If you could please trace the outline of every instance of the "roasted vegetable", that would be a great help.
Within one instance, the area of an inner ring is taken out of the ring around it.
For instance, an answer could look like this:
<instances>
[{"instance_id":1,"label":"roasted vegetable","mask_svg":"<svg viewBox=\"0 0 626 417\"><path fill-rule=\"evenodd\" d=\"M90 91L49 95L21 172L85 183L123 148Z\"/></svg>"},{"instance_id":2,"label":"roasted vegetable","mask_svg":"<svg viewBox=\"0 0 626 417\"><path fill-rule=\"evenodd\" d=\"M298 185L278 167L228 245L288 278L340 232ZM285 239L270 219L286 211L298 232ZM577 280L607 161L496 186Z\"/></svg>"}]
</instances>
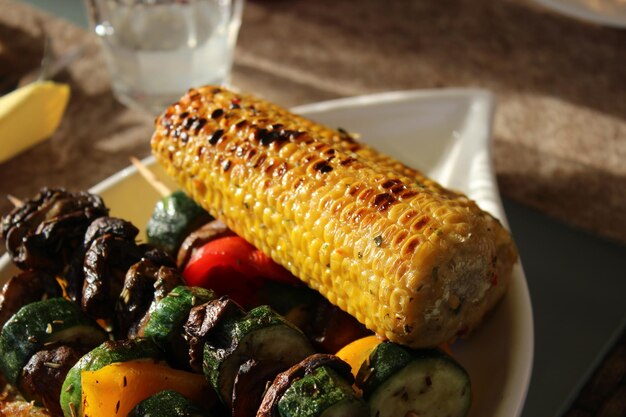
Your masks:
<instances>
[{"instance_id":1,"label":"roasted vegetable","mask_svg":"<svg viewBox=\"0 0 626 417\"><path fill-rule=\"evenodd\" d=\"M209 222L187 235L180 246L177 256L177 264L180 268L184 268L191 257L196 250L213 240L223 237L230 236L236 236L234 232L227 227L224 223L218 220L214 220Z\"/></svg>"},{"instance_id":2,"label":"roasted vegetable","mask_svg":"<svg viewBox=\"0 0 626 417\"><path fill-rule=\"evenodd\" d=\"M256 415L268 385L276 375L285 370L285 365L283 361L249 359L240 366L238 370L233 384L232 401L232 417L246 417Z\"/></svg>"},{"instance_id":3,"label":"roasted vegetable","mask_svg":"<svg viewBox=\"0 0 626 417\"><path fill-rule=\"evenodd\" d=\"M215 400L215 395L210 387L201 375L174 369L164 363L160 363L150 360L135 360L111 364L98 370L82 372L82 398L84 405L84 415L90 417L102 417L125 416L139 403L152 395L165 390L174 390L199 403L210 407ZM171 417L178 415L170 414Z\"/></svg>"},{"instance_id":4,"label":"roasted vegetable","mask_svg":"<svg viewBox=\"0 0 626 417\"><path fill-rule=\"evenodd\" d=\"M262 252L257 249L239 236L228 236L212 240L196 250L190 258L183 272L183 276L189 285L202 287L214 290L217 295L227 295L245 308L251 308L258 304L258 293L265 280L299 284L300 281Z\"/></svg>"},{"instance_id":5,"label":"roasted vegetable","mask_svg":"<svg viewBox=\"0 0 626 417\"><path fill-rule=\"evenodd\" d=\"M174 416L179 417L208 417L211 415L205 410L201 409L180 393L172 390L164 390L140 402L128 415L128 417L170 417Z\"/></svg>"},{"instance_id":6,"label":"roasted vegetable","mask_svg":"<svg viewBox=\"0 0 626 417\"><path fill-rule=\"evenodd\" d=\"M115 307L115 319L117 332L123 338L127 337L132 338L138 335L140 322L146 314L153 301L158 302L176 287L184 284L182 277L176 268L160 265L149 259L145 258L130 267L125 276L123 287Z\"/></svg>"},{"instance_id":7,"label":"roasted vegetable","mask_svg":"<svg viewBox=\"0 0 626 417\"><path fill-rule=\"evenodd\" d=\"M313 343L317 351L323 353L334 353L342 347L354 340L362 337L371 334L361 323L337 307L332 305L316 291L302 285L296 286L268 280L264 281L258 293L258 297L262 304L267 304L293 324L304 332Z\"/></svg>"},{"instance_id":8,"label":"roasted vegetable","mask_svg":"<svg viewBox=\"0 0 626 417\"><path fill-rule=\"evenodd\" d=\"M89 248L95 239L105 235L112 235L124 240L131 242L133 242L140 231L131 222L119 218L106 216L95 219L89 226L85 232L83 240L83 244L85 248Z\"/></svg>"},{"instance_id":9,"label":"roasted vegetable","mask_svg":"<svg viewBox=\"0 0 626 417\"><path fill-rule=\"evenodd\" d=\"M140 335L150 339L167 351L169 355L178 365L187 366L189 362L188 353L188 346L183 336L183 327L192 308L215 298L213 291L197 287L178 286L151 307L150 315L145 327Z\"/></svg>"},{"instance_id":10,"label":"roasted vegetable","mask_svg":"<svg viewBox=\"0 0 626 417\"><path fill-rule=\"evenodd\" d=\"M29 271L23 271L9 279L9 281L4 284L0 298L0 330L7 320L22 307L30 303L43 300L49 298L62 297L62 288L52 274L42 271L27 270Z\"/></svg>"},{"instance_id":11,"label":"roasted vegetable","mask_svg":"<svg viewBox=\"0 0 626 417\"><path fill-rule=\"evenodd\" d=\"M43 188L34 198L24 201L22 205L16 208L8 215L3 217L0 229L0 237L6 241L6 246L14 263L22 269L40 269L55 273L61 272L67 266L74 255L75 250L81 246L86 229L94 219L108 214L108 210L100 197L86 192L71 193L63 189L55 189Z\"/></svg>"},{"instance_id":12,"label":"roasted vegetable","mask_svg":"<svg viewBox=\"0 0 626 417\"><path fill-rule=\"evenodd\" d=\"M259 306L242 317L237 314L232 317L223 317L217 324L210 334L205 343L203 369L208 380L217 392L219 397L228 408L232 408L232 398L235 379L241 365L248 360L281 362L284 370L313 353L312 347L302 332L294 327L266 306Z\"/></svg>"},{"instance_id":13,"label":"roasted vegetable","mask_svg":"<svg viewBox=\"0 0 626 417\"><path fill-rule=\"evenodd\" d=\"M156 205L147 226L146 232L149 243L164 250L174 256L177 252L183 240L191 232L213 219L209 214L182 191L176 191L160 200Z\"/></svg>"},{"instance_id":14,"label":"roasted vegetable","mask_svg":"<svg viewBox=\"0 0 626 417\"><path fill-rule=\"evenodd\" d=\"M85 280L82 295L82 308L93 317L100 319L111 319L114 315L115 304L122 290L125 276L130 267L141 259L144 251L132 241L108 233L93 240L84 257L84 268Z\"/></svg>"},{"instance_id":15,"label":"roasted vegetable","mask_svg":"<svg viewBox=\"0 0 626 417\"><path fill-rule=\"evenodd\" d=\"M369 328L389 339L415 347L433 346L473 330L505 292L516 253L511 237L499 222L468 199L414 175L404 167L339 133L303 120L278 107L248 96L237 95L222 88L205 87L191 91L158 118L151 145L156 158L190 195L229 227Z\"/></svg>"},{"instance_id":16,"label":"roasted vegetable","mask_svg":"<svg viewBox=\"0 0 626 417\"><path fill-rule=\"evenodd\" d=\"M351 316L337 307L327 302L321 302L317 307L312 321L306 325L305 333L313 340L318 351L328 353L334 353L347 344L352 341L371 334L364 326Z\"/></svg>"},{"instance_id":17,"label":"roasted vegetable","mask_svg":"<svg viewBox=\"0 0 626 417\"><path fill-rule=\"evenodd\" d=\"M384 341L375 335L371 335L353 341L340 349L335 355L350 365L353 375L356 377L360 368L368 359L373 350Z\"/></svg>"},{"instance_id":18,"label":"roasted vegetable","mask_svg":"<svg viewBox=\"0 0 626 417\"><path fill-rule=\"evenodd\" d=\"M294 382L278 402L278 410L281 417L369 417L369 411L367 406L356 394L348 382L337 374L333 369L326 367L321 367L316 369L310 374Z\"/></svg>"},{"instance_id":19,"label":"roasted vegetable","mask_svg":"<svg viewBox=\"0 0 626 417\"><path fill-rule=\"evenodd\" d=\"M107 339L107 335L99 325L83 313L78 306L62 298L53 298L48 300L31 303L23 307L7 321L0 334L0 369L10 383L17 384L23 368L32 356L38 351L48 346L74 343L88 347L96 346Z\"/></svg>"},{"instance_id":20,"label":"roasted vegetable","mask_svg":"<svg viewBox=\"0 0 626 417\"><path fill-rule=\"evenodd\" d=\"M23 369L20 384L20 390L24 397L46 407L54 416L61 416L62 412L60 402L61 389L68 371L72 368L85 352L85 348L64 345L40 351L32 356Z\"/></svg>"},{"instance_id":21,"label":"roasted vegetable","mask_svg":"<svg viewBox=\"0 0 626 417\"><path fill-rule=\"evenodd\" d=\"M221 298L204 303L191 309L186 322L183 327L184 331L184 338L187 342L189 346L189 362L192 369L198 372L202 372L203 361L205 344L210 337L216 335L215 330L221 328L223 320L232 323L244 317L245 313L239 305L226 296ZM221 334L217 333L217 337L229 338L230 334Z\"/></svg>"},{"instance_id":22,"label":"roasted vegetable","mask_svg":"<svg viewBox=\"0 0 626 417\"><path fill-rule=\"evenodd\" d=\"M134 340L112 341L105 342L82 357L68 372L62 387L60 401L64 416L69 417L81 416L83 412L83 403L81 398L82 392L82 375L84 371L95 371L114 363L136 360L145 360L151 362L158 360L163 357L163 354L154 343L146 339L132 339Z\"/></svg>"},{"instance_id":23,"label":"roasted vegetable","mask_svg":"<svg viewBox=\"0 0 626 417\"><path fill-rule=\"evenodd\" d=\"M356 380L356 385L362 389L364 397L368 400L372 414L381 417L393 417L413 414L426 417L463 417L467 415L471 404L471 390L469 377L466 371L450 357L438 349L420 349L414 350L389 342L382 342L374 349L367 360L360 368Z\"/></svg>"},{"instance_id":24,"label":"roasted vegetable","mask_svg":"<svg viewBox=\"0 0 626 417\"><path fill-rule=\"evenodd\" d=\"M367 406L357 395L352 388L353 377L347 364L335 356L324 354L316 354L308 357L277 376L266 392L256 417L272 417L276 416L285 417L369 417L369 410Z\"/></svg>"}]
</instances>

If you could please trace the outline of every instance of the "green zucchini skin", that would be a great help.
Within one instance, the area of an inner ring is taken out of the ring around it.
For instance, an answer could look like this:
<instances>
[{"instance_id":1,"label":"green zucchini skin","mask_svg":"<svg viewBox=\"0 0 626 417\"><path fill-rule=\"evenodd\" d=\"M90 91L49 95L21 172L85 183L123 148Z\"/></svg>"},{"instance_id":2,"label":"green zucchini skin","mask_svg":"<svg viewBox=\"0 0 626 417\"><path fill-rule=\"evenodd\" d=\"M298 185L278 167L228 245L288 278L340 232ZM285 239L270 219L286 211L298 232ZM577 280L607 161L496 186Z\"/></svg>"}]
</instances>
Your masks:
<instances>
[{"instance_id":1,"label":"green zucchini skin","mask_svg":"<svg viewBox=\"0 0 626 417\"><path fill-rule=\"evenodd\" d=\"M180 393L172 390L164 390L144 400L135 406L128 415L129 417L212 417L207 411L201 409Z\"/></svg>"},{"instance_id":2,"label":"green zucchini skin","mask_svg":"<svg viewBox=\"0 0 626 417\"><path fill-rule=\"evenodd\" d=\"M212 300L216 298L213 291L198 287L178 286L162 299L155 303L151 309L150 316L142 335L152 340L170 355L172 360L179 365L189 368L188 344L183 337L183 327L189 315L190 310L194 307Z\"/></svg>"},{"instance_id":3,"label":"green zucchini skin","mask_svg":"<svg viewBox=\"0 0 626 417\"><path fill-rule=\"evenodd\" d=\"M230 409L232 403L232 396L234 381L240 366L249 359L260 361L271 361L284 363L286 369L314 353L312 346L304 334L267 306L260 306L251 310L244 316L227 317L220 321L213 334L213 338L207 341L204 348L203 370L206 377L218 394L221 401Z\"/></svg>"},{"instance_id":4,"label":"green zucchini skin","mask_svg":"<svg viewBox=\"0 0 626 417\"><path fill-rule=\"evenodd\" d=\"M368 362L364 363L358 371L355 383L359 388L363 390L364 396L374 392L380 385L406 366L414 359L411 351L399 345L388 342L381 342L370 355ZM431 352L429 349L422 352Z\"/></svg>"},{"instance_id":5,"label":"green zucchini skin","mask_svg":"<svg viewBox=\"0 0 626 417\"><path fill-rule=\"evenodd\" d=\"M182 242L187 235L194 230L213 219L208 213L182 191L178 190L158 202L155 207L146 229L147 238L149 243L164 250L172 255L175 255Z\"/></svg>"},{"instance_id":6,"label":"green zucchini skin","mask_svg":"<svg viewBox=\"0 0 626 417\"><path fill-rule=\"evenodd\" d=\"M113 363L144 359L151 360L159 360L163 357L163 353L153 341L146 339L139 338L119 341L109 341L105 342L82 357L70 370L66 376L61 392L60 403L65 417L71 417L82 415L82 390L81 371L95 371Z\"/></svg>"},{"instance_id":7,"label":"green zucchini skin","mask_svg":"<svg viewBox=\"0 0 626 417\"><path fill-rule=\"evenodd\" d=\"M316 369L311 373L296 381L288 388L278 402L277 409L280 417L369 417L369 409L366 403L356 395L350 384L329 367L323 366Z\"/></svg>"},{"instance_id":8,"label":"green zucchini skin","mask_svg":"<svg viewBox=\"0 0 626 417\"><path fill-rule=\"evenodd\" d=\"M77 343L87 347L96 346L108 338L106 332L92 319L83 312L79 306L63 298L53 298L46 300L27 304L11 317L4 326L0 334L0 369L9 382L16 386L24 366L35 353L47 346L64 343Z\"/></svg>"},{"instance_id":9,"label":"green zucchini skin","mask_svg":"<svg viewBox=\"0 0 626 417\"><path fill-rule=\"evenodd\" d=\"M454 359L437 349L411 349L389 342L382 342L371 354L368 360L360 367L356 380L356 385L363 390L363 396L368 401L372 416L383 417L403 416L411 412L422 417L463 417L468 414L471 403L471 386L468 373Z\"/></svg>"}]
</instances>

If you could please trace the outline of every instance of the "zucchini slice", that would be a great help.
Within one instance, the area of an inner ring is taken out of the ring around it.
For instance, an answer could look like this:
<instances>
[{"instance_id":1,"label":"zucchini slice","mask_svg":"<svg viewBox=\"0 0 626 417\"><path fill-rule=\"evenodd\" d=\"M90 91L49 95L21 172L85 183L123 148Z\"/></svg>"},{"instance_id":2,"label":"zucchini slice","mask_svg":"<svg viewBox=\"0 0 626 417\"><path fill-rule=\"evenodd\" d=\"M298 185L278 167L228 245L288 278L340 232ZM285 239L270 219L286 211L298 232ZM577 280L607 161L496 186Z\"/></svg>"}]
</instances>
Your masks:
<instances>
[{"instance_id":1,"label":"zucchini slice","mask_svg":"<svg viewBox=\"0 0 626 417\"><path fill-rule=\"evenodd\" d=\"M73 417L82 415L82 392L81 371L95 371L113 363L124 362L143 359L158 360L162 358L163 354L161 350L149 339L135 339L116 341L109 341L105 342L88 353L84 356L71 368L66 377L61 390L60 404L65 417Z\"/></svg>"},{"instance_id":2,"label":"zucchini slice","mask_svg":"<svg viewBox=\"0 0 626 417\"><path fill-rule=\"evenodd\" d=\"M208 223L212 218L206 211L182 191L178 190L158 202L155 207L152 215L147 225L146 232L149 243L164 250L172 255L176 255L177 251L185 237L190 233L205 223Z\"/></svg>"},{"instance_id":3,"label":"zucchini slice","mask_svg":"<svg viewBox=\"0 0 626 417\"><path fill-rule=\"evenodd\" d=\"M207 411L201 409L180 393L172 390L164 390L144 400L138 404L133 409L128 415L128 417L170 417L174 416L181 417L211 417Z\"/></svg>"},{"instance_id":4,"label":"zucchini slice","mask_svg":"<svg viewBox=\"0 0 626 417\"><path fill-rule=\"evenodd\" d=\"M180 365L189 368L189 345L183 336L183 327L189 315L190 310L196 306L215 299L213 291L198 287L178 286L162 299L156 302L150 309L150 316L143 330L143 336L149 338L171 355L173 360Z\"/></svg>"},{"instance_id":5,"label":"zucchini slice","mask_svg":"<svg viewBox=\"0 0 626 417\"><path fill-rule=\"evenodd\" d=\"M27 304L11 317L4 326L0 334L0 369L9 382L16 385L19 379L22 369L34 354L45 347L61 344L70 344L74 343L88 347L96 346L108 338L106 332L93 320L82 311L79 306L63 298L52 298L47 300Z\"/></svg>"},{"instance_id":6,"label":"zucchini slice","mask_svg":"<svg viewBox=\"0 0 626 417\"><path fill-rule=\"evenodd\" d=\"M203 370L208 380L217 392L220 399L228 408L232 409L232 398L235 379L242 364L251 359L261 362L270 361L283 364L285 370L315 352L304 334L267 306L260 306L250 310L246 316L225 317L218 324L212 334L207 340L204 349Z\"/></svg>"},{"instance_id":7,"label":"zucchini slice","mask_svg":"<svg viewBox=\"0 0 626 417\"><path fill-rule=\"evenodd\" d=\"M411 413L424 417L462 417L467 415L471 402L471 389L469 375L456 361L438 349L420 349L414 350L389 342L383 342L376 347L366 362L360 367L356 380L356 385L363 390L363 394L370 406L372 415L383 417L405 416Z\"/></svg>"},{"instance_id":8,"label":"zucchini slice","mask_svg":"<svg viewBox=\"0 0 626 417\"><path fill-rule=\"evenodd\" d=\"M323 366L314 370L309 374L293 382L278 402L277 407L280 417L369 417L369 409L364 401L358 397L349 383L330 367Z\"/></svg>"}]
</instances>

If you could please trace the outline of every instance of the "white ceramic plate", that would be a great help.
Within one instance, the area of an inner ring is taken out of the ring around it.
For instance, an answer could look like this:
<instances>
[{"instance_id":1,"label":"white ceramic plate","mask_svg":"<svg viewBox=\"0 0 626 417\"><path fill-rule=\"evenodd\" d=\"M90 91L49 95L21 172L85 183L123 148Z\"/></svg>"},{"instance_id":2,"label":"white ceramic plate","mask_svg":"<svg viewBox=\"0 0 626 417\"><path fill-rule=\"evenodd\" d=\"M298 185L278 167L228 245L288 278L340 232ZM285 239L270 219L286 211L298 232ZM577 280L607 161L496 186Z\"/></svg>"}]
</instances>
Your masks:
<instances>
[{"instance_id":1,"label":"white ceramic plate","mask_svg":"<svg viewBox=\"0 0 626 417\"><path fill-rule=\"evenodd\" d=\"M459 89L455 90L410 91L378 94L331 101L298 107L294 111L333 127L341 127L351 132L359 132L363 140L410 165L425 171L446 186L464 191L482 207L507 224L493 173L490 155L490 130L493 101L490 94L481 90ZM503 301L485 323L470 339L457 342L453 347L454 354L470 374L474 395L471 417L513 417L520 416L526 394L531 373L533 350L533 328L530 298L522 268L519 264L515 269L511 288ZM113 215L128 219L139 226L145 225L159 196L138 174L132 166L97 185L91 191L102 195ZM6 256L0 262L0 280L8 279L12 269ZM165 180L165 176L150 158L145 161Z\"/></svg>"},{"instance_id":2,"label":"white ceramic plate","mask_svg":"<svg viewBox=\"0 0 626 417\"><path fill-rule=\"evenodd\" d=\"M586 21L603 25L621 28L626 28L626 0L534 0L546 7L566 15Z\"/></svg>"}]
</instances>

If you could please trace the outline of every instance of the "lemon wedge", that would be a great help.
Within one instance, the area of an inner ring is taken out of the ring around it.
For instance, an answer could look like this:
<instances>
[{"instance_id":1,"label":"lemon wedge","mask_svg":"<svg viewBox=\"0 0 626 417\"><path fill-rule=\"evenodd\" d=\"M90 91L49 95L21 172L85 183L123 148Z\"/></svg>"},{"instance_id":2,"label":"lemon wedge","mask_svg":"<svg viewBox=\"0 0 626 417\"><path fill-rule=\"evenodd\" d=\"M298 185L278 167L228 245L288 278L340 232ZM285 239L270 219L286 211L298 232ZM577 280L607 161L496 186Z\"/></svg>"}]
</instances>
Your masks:
<instances>
[{"instance_id":1,"label":"lemon wedge","mask_svg":"<svg viewBox=\"0 0 626 417\"><path fill-rule=\"evenodd\" d=\"M41 81L29 84L10 93L0 98L0 163L49 137L56 130L59 125L69 99L70 91L69 86L48 81Z\"/></svg>"}]
</instances>

